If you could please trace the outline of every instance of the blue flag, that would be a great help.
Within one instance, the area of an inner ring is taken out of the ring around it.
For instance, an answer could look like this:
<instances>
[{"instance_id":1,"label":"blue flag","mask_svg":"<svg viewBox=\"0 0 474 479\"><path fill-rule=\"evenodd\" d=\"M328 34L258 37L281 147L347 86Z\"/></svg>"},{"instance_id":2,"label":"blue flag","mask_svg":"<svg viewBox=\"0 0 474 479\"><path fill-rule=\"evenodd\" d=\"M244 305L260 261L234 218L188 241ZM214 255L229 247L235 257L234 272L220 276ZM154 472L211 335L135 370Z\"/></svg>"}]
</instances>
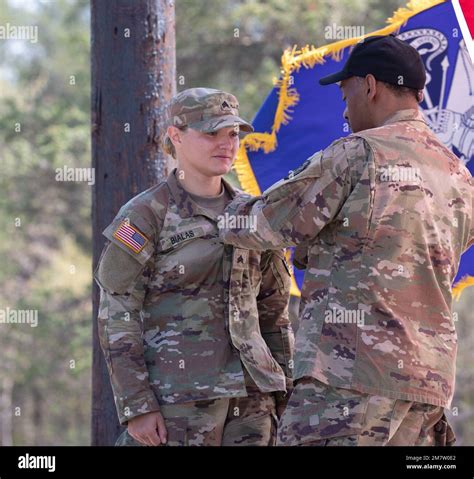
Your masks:
<instances>
[{"instance_id":1,"label":"blue flag","mask_svg":"<svg viewBox=\"0 0 474 479\"><path fill-rule=\"evenodd\" d=\"M236 165L236 170L243 188L250 193L257 195L298 167L301 163L315 152L325 148L337 138L350 134L349 126L343 117L344 105L339 88L323 87L317 83L320 78L340 70L360 36L319 48L309 47L299 50L286 51L282 58L282 75L256 115L253 124L256 133L248 135L243 140ZM424 61L427 74L427 81L421 106L428 123L442 141L474 172L474 68L451 3L443 1L414 0L404 9L398 10L388 22L388 26L370 35L381 35L393 33L416 48ZM457 293L474 279L474 247L462 255L461 265L455 281ZM302 283L303 272L295 270L292 294L298 294Z\"/></svg>"}]
</instances>

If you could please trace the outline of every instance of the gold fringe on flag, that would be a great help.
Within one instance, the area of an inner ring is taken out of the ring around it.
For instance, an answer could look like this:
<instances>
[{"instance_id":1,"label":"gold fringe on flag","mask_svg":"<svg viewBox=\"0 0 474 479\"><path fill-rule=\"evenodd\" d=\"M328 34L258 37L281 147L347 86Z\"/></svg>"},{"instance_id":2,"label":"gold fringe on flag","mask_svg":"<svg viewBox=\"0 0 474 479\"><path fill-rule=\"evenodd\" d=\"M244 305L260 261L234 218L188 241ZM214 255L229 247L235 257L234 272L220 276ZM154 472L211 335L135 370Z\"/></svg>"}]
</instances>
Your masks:
<instances>
[{"instance_id":1,"label":"gold fringe on flag","mask_svg":"<svg viewBox=\"0 0 474 479\"><path fill-rule=\"evenodd\" d=\"M470 286L474 286L474 277L470 276L465 276L457 282L453 287L452 290L452 294L456 301L460 301L459 300L464 289Z\"/></svg>"}]
</instances>

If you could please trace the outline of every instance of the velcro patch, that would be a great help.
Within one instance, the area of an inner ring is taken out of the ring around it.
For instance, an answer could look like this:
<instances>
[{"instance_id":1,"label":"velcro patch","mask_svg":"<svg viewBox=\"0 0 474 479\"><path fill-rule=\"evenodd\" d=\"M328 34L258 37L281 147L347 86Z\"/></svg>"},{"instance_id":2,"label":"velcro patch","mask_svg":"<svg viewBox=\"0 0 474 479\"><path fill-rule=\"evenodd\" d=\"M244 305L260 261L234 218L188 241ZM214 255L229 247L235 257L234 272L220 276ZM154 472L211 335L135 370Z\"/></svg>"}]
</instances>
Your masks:
<instances>
[{"instance_id":1,"label":"velcro patch","mask_svg":"<svg viewBox=\"0 0 474 479\"><path fill-rule=\"evenodd\" d=\"M234 268L245 268L247 264L248 260L248 255L249 251L244 249L236 248L234 249L233 264Z\"/></svg>"},{"instance_id":2,"label":"velcro patch","mask_svg":"<svg viewBox=\"0 0 474 479\"><path fill-rule=\"evenodd\" d=\"M186 231L179 233L177 233L169 238L173 246L181 242L195 237L195 234L193 230L188 230L190 231Z\"/></svg>"},{"instance_id":3,"label":"velcro patch","mask_svg":"<svg viewBox=\"0 0 474 479\"><path fill-rule=\"evenodd\" d=\"M299 167L294 170L290 171L286 177L285 176L284 180L292 179L307 168L311 162L311 159L306 159Z\"/></svg>"},{"instance_id":4,"label":"velcro patch","mask_svg":"<svg viewBox=\"0 0 474 479\"><path fill-rule=\"evenodd\" d=\"M147 238L137 229L128 223L127 221L123 220L113 234L115 238L124 244L134 252L136 253L140 253L148 242L148 238Z\"/></svg>"}]
</instances>

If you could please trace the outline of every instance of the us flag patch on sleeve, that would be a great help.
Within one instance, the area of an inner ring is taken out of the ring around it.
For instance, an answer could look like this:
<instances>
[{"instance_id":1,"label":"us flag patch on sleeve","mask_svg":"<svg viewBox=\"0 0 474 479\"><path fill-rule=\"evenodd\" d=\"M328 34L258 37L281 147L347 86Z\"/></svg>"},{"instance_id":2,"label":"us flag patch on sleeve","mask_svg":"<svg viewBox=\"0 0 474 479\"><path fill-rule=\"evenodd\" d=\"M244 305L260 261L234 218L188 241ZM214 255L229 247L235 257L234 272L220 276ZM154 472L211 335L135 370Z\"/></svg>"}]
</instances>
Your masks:
<instances>
[{"instance_id":1,"label":"us flag patch on sleeve","mask_svg":"<svg viewBox=\"0 0 474 479\"><path fill-rule=\"evenodd\" d=\"M123 220L120 224L116 230L113 234L114 237L136 253L140 253L148 241L148 240L143 234L127 222L127 221Z\"/></svg>"}]
</instances>

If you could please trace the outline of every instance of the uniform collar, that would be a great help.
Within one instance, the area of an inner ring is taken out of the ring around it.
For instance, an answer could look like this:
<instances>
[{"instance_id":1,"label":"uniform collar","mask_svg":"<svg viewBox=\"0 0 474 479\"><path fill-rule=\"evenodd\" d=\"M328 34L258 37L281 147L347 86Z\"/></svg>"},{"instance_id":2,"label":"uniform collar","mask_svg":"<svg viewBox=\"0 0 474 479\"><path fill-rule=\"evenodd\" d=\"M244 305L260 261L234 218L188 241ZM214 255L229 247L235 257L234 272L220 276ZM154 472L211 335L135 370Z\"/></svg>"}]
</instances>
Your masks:
<instances>
[{"instance_id":1,"label":"uniform collar","mask_svg":"<svg viewBox=\"0 0 474 479\"><path fill-rule=\"evenodd\" d=\"M217 215L212 212L201 207L196 203L182 186L176 176L177 167L172 170L167 179L167 183L174 201L178 208L179 215L183 218L192 217L198 215L202 215L215 221L218 221ZM237 195L237 191L224 179L222 179L222 184L232 198L233 198Z\"/></svg>"},{"instance_id":2,"label":"uniform collar","mask_svg":"<svg viewBox=\"0 0 474 479\"><path fill-rule=\"evenodd\" d=\"M422 113L419 109L406 109L404 110L400 110L391 115L384 121L383 125L386 125L402 121L419 121L423 123L427 126L426 122Z\"/></svg>"}]
</instances>

